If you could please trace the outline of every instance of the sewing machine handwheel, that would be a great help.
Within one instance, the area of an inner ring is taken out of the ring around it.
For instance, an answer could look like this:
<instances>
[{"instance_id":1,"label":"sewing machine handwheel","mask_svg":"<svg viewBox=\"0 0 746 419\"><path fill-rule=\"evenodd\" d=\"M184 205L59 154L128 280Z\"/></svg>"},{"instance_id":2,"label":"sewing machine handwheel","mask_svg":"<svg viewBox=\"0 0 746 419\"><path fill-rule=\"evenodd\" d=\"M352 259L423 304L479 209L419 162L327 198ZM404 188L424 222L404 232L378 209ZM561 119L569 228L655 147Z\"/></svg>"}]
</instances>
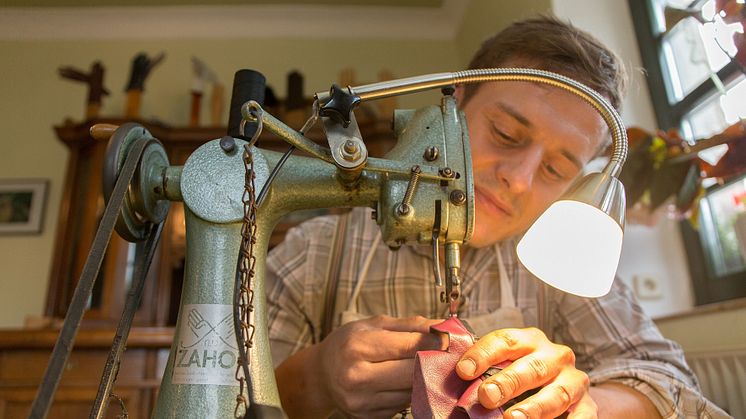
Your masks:
<instances>
[{"instance_id":1,"label":"sewing machine handwheel","mask_svg":"<svg viewBox=\"0 0 746 419\"><path fill-rule=\"evenodd\" d=\"M103 175L103 193L107 203L130 147L135 141L152 141L145 150L124 201L115 228L118 234L127 241L134 242L145 240L149 225L163 221L167 214L170 202L162 199L162 179L163 169L169 166L168 158L162 146L142 125L130 122L122 125L113 133L107 146Z\"/></svg>"}]
</instances>

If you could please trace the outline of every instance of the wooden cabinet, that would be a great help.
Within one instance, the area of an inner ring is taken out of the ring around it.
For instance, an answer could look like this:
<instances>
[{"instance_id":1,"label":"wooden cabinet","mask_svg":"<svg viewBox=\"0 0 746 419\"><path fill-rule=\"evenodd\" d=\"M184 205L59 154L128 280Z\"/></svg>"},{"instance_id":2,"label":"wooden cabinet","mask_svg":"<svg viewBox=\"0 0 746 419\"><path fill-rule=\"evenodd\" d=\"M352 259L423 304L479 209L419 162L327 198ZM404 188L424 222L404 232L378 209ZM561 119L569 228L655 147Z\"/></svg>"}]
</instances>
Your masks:
<instances>
[{"instance_id":1,"label":"wooden cabinet","mask_svg":"<svg viewBox=\"0 0 746 419\"><path fill-rule=\"evenodd\" d=\"M16 419L27 418L39 384L57 336L56 331L50 330L0 331L0 419ZM158 387L166 364L173 333L172 328L132 328L114 390L114 394L119 397L127 410L131 419L148 418L156 399ZM48 419L63 419L88 417L99 383L114 332L107 329L80 330L76 342L75 349L68 360L49 415ZM106 418L116 418L121 412L120 403L112 397Z\"/></svg>"}]
</instances>

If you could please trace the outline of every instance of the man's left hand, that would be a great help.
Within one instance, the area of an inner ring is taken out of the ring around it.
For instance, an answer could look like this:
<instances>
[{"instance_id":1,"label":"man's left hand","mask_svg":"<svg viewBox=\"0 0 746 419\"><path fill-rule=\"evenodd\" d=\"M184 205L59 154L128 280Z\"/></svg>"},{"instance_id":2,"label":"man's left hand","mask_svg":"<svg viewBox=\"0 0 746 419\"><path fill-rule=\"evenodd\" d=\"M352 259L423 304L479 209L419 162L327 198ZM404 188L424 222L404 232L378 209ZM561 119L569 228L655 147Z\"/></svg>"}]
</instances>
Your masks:
<instances>
[{"instance_id":1,"label":"man's left hand","mask_svg":"<svg viewBox=\"0 0 746 419\"><path fill-rule=\"evenodd\" d=\"M575 368L575 355L569 347L551 342L541 330L534 328L523 329L503 329L492 332L478 340L461 358L456 368L458 375L465 380L472 380L484 373L489 367L504 361L513 361L508 367L488 378L481 384L478 393L480 403L487 408L494 409L529 390L544 386L537 393L516 404L505 412L505 418L554 418L569 411L568 418L597 417L597 406L588 394L589 378L587 374Z\"/></svg>"}]
</instances>

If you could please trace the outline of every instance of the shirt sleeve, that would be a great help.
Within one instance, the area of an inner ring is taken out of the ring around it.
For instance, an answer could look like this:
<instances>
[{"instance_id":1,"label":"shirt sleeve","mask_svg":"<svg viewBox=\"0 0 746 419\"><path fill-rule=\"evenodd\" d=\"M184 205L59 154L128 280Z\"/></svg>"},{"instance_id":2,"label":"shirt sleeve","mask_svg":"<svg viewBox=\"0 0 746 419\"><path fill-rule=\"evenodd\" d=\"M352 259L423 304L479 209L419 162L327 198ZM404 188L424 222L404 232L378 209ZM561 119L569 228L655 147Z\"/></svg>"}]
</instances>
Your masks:
<instances>
[{"instance_id":1,"label":"shirt sleeve","mask_svg":"<svg viewBox=\"0 0 746 419\"><path fill-rule=\"evenodd\" d=\"M571 347L577 356L577 368L587 372L592 383L617 382L633 388L646 395L653 403L663 418L725 418L730 417L702 395L696 377L685 361L683 351L678 344L663 337L657 327L636 302L630 290L621 280L617 279L610 293L603 297L595 299L579 297L557 291L550 297L556 317L555 335L558 341Z\"/></svg>"},{"instance_id":2,"label":"shirt sleeve","mask_svg":"<svg viewBox=\"0 0 746 419\"><path fill-rule=\"evenodd\" d=\"M265 281L266 287L269 336L273 363L276 367L294 353L318 341L324 305L323 299L325 286L326 270L330 252L330 241L336 227L337 216L326 216L311 220L289 230L283 242L274 248L267 257Z\"/></svg>"}]
</instances>

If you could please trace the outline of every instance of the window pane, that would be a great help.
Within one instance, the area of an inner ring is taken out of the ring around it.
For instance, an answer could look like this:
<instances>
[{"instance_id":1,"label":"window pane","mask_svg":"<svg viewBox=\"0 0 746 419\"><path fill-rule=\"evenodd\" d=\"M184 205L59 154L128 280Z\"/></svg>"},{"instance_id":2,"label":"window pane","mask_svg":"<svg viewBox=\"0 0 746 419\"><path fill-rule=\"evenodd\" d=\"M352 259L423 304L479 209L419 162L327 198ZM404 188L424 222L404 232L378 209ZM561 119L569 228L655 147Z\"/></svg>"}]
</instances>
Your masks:
<instances>
[{"instance_id":1,"label":"window pane","mask_svg":"<svg viewBox=\"0 0 746 419\"><path fill-rule=\"evenodd\" d=\"M679 23L666 35L663 46L664 58L671 72L671 83L673 91L669 93L671 103L678 102L700 84L706 80L711 72L699 29L700 24L694 18L687 18Z\"/></svg>"},{"instance_id":2,"label":"window pane","mask_svg":"<svg viewBox=\"0 0 746 419\"><path fill-rule=\"evenodd\" d=\"M722 131L727 127L746 117L746 77L742 76L727 86L725 95L715 94L696 107L683 118L682 124L684 137L691 142L709 137Z\"/></svg>"},{"instance_id":3,"label":"window pane","mask_svg":"<svg viewBox=\"0 0 746 419\"><path fill-rule=\"evenodd\" d=\"M653 10L657 26L657 30L659 34L666 32L666 21L668 21L668 26L672 27L677 23L680 18L679 10L696 10L703 4L705 0L652 0Z\"/></svg>"},{"instance_id":4,"label":"window pane","mask_svg":"<svg viewBox=\"0 0 746 419\"><path fill-rule=\"evenodd\" d=\"M688 114L683 120L685 138L691 142L700 139L707 138L721 131L728 126L720 101L721 96L719 95L707 100Z\"/></svg>"},{"instance_id":5,"label":"window pane","mask_svg":"<svg viewBox=\"0 0 746 419\"><path fill-rule=\"evenodd\" d=\"M709 77L730 62L730 57L736 54L736 48L733 41L733 33L738 32L743 32L743 26L739 23L726 25L721 16L715 13L715 0L708 0L702 4L700 12L694 17L685 18L675 23L676 14L672 14L669 8L669 18L674 19L667 23L671 30L664 35L663 48L663 58L670 71L671 90L668 95L671 103L678 102Z\"/></svg>"},{"instance_id":6,"label":"window pane","mask_svg":"<svg viewBox=\"0 0 746 419\"><path fill-rule=\"evenodd\" d=\"M743 32L743 27L740 23L732 24L726 24L723 20L721 16L715 13L714 0L711 0L706 4L713 7L703 9L703 14L707 19L712 21L699 26L700 34L704 44L708 59L709 66L713 71L717 71L726 65L731 60L730 57L735 56L737 49L733 40L734 32ZM709 16L711 10L711 19Z\"/></svg>"},{"instance_id":7,"label":"window pane","mask_svg":"<svg viewBox=\"0 0 746 419\"><path fill-rule=\"evenodd\" d=\"M746 266L734 224L738 216L746 211L745 203L746 197L746 178L742 178L737 181L716 190L705 197L700 203L700 233L705 251L712 272L718 277L745 270Z\"/></svg>"},{"instance_id":8,"label":"window pane","mask_svg":"<svg viewBox=\"0 0 746 419\"><path fill-rule=\"evenodd\" d=\"M722 99L722 105L726 121L729 125L736 122L740 119L746 118L746 78L742 77L732 88L727 89L727 94Z\"/></svg>"}]
</instances>

